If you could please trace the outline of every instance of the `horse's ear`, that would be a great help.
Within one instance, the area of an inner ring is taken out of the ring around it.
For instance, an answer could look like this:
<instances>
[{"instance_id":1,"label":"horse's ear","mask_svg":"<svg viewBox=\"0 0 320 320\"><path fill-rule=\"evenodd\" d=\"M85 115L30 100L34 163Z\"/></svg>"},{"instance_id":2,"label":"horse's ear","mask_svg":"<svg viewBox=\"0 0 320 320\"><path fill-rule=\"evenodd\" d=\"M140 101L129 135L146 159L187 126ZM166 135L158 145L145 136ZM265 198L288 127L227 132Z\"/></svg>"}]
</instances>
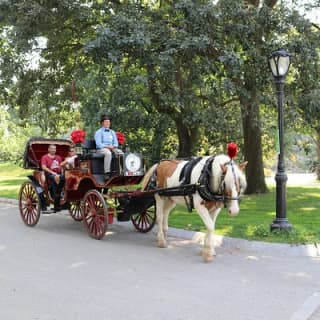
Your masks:
<instances>
[{"instance_id":1,"label":"horse's ear","mask_svg":"<svg viewBox=\"0 0 320 320\"><path fill-rule=\"evenodd\" d=\"M248 161L242 163L240 163L239 166L240 169L243 170L245 169L248 163Z\"/></svg>"},{"instance_id":2,"label":"horse's ear","mask_svg":"<svg viewBox=\"0 0 320 320\"><path fill-rule=\"evenodd\" d=\"M227 166L224 164L220 164L221 169L223 173L226 173L227 171Z\"/></svg>"}]
</instances>

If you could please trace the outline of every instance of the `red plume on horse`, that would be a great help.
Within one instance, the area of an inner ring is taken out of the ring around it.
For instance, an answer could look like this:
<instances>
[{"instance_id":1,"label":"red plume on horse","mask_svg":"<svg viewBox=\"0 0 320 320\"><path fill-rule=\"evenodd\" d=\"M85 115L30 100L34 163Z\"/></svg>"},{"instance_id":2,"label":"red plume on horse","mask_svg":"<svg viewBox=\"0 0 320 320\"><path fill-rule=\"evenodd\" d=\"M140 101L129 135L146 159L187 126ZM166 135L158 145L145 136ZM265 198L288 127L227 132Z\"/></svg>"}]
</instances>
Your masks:
<instances>
[{"instance_id":1,"label":"red plume on horse","mask_svg":"<svg viewBox=\"0 0 320 320\"><path fill-rule=\"evenodd\" d=\"M227 145L227 153L231 160L237 155L238 151L237 145L234 143L232 142Z\"/></svg>"}]
</instances>

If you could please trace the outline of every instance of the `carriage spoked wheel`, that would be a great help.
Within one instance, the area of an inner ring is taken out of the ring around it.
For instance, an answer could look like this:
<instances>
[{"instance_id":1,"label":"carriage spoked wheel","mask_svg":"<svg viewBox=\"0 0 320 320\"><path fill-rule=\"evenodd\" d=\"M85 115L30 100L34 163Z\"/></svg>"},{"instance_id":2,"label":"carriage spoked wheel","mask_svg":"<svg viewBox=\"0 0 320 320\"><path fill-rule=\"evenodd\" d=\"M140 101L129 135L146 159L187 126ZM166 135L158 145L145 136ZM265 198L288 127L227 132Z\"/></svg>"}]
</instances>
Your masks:
<instances>
[{"instance_id":1,"label":"carriage spoked wheel","mask_svg":"<svg viewBox=\"0 0 320 320\"><path fill-rule=\"evenodd\" d=\"M41 207L40 198L36 190L36 188L31 182L27 181L22 184L19 193L19 205L20 215L23 221L26 225L31 227L35 226L38 222L40 217Z\"/></svg>"},{"instance_id":2,"label":"carriage spoked wheel","mask_svg":"<svg viewBox=\"0 0 320 320\"><path fill-rule=\"evenodd\" d=\"M146 233L150 231L154 226L156 221L156 207L157 206L153 205L152 206L145 210L139 213L131 215L131 220L133 224L136 229L137 230L142 233Z\"/></svg>"},{"instance_id":3,"label":"carriage spoked wheel","mask_svg":"<svg viewBox=\"0 0 320 320\"><path fill-rule=\"evenodd\" d=\"M74 220L79 222L83 220L82 209L82 205L81 201L73 201L69 203L71 204L70 205L69 212L71 216Z\"/></svg>"},{"instance_id":4,"label":"carriage spoked wheel","mask_svg":"<svg viewBox=\"0 0 320 320\"><path fill-rule=\"evenodd\" d=\"M107 206L103 196L96 190L90 190L85 194L82 207L83 219L84 224L90 236L95 239L101 239L104 237L107 227Z\"/></svg>"}]
</instances>

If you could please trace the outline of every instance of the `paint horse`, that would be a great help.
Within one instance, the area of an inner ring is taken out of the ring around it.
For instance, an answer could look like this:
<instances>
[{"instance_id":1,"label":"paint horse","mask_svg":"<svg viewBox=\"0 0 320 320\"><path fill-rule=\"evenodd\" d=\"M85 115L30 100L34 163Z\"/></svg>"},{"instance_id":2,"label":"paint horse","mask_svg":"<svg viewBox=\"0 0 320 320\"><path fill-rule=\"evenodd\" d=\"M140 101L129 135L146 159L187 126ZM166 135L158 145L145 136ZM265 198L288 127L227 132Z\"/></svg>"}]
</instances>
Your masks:
<instances>
[{"instance_id":1,"label":"paint horse","mask_svg":"<svg viewBox=\"0 0 320 320\"><path fill-rule=\"evenodd\" d=\"M142 183L142 190L149 189L151 184L158 191L155 193L156 207L156 212L158 228L157 238L158 246L162 248L167 247L167 243L168 217L171 210L178 204L186 204L190 212L194 208L199 214L207 229L202 250L202 258L207 262L212 260L215 254L214 243L214 236L215 222L223 205L227 208L229 215L234 216L238 214L240 194L246 188L246 181L243 171L247 162L238 165L233 162L233 158L237 152L237 147L233 142L228 145L228 155L207 156L193 160L193 164L190 169L190 162L186 161L172 160L164 160L151 167L146 174ZM189 176L186 177L188 170L184 170L189 166ZM187 190L184 195L183 190Z\"/></svg>"}]
</instances>

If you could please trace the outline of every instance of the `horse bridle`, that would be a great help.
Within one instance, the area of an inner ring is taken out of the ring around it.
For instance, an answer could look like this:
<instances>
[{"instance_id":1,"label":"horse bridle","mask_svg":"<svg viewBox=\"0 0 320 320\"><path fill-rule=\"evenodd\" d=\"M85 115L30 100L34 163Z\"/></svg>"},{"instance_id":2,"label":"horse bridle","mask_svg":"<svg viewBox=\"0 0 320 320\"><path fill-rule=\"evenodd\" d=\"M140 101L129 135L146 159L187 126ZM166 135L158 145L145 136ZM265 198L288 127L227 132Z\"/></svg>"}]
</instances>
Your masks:
<instances>
[{"instance_id":1,"label":"horse bridle","mask_svg":"<svg viewBox=\"0 0 320 320\"><path fill-rule=\"evenodd\" d=\"M232 200L236 200L240 201L240 181L237 181L237 179L232 160L223 165L231 165L233 175L237 190L238 194L237 197L233 197L226 195L225 176L225 172L221 173L220 184L219 182L218 192L213 192L209 182L212 177L212 172L211 168L214 158L215 157L210 157L205 164L202 171L198 181L197 189L199 193L202 198L208 201L218 201L223 202L225 207L227 206L227 202Z\"/></svg>"},{"instance_id":2,"label":"horse bridle","mask_svg":"<svg viewBox=\"0 0 320 320\"><path fill-rule=\"evenodd\" d=\"M237 197L233 197L226 195L225 177L226 173L224 172L222 173L219 188L219 192L218 192L221 196L221 201L223 201L225 207L227 206L227 202L233 200L241 201L241 196L240 178L237 179L233 163L233 160L230 161L224 164L226 166L231 166L234 182L236 186L237 192L238 193Z\"/></svg>"}]
</instances>

